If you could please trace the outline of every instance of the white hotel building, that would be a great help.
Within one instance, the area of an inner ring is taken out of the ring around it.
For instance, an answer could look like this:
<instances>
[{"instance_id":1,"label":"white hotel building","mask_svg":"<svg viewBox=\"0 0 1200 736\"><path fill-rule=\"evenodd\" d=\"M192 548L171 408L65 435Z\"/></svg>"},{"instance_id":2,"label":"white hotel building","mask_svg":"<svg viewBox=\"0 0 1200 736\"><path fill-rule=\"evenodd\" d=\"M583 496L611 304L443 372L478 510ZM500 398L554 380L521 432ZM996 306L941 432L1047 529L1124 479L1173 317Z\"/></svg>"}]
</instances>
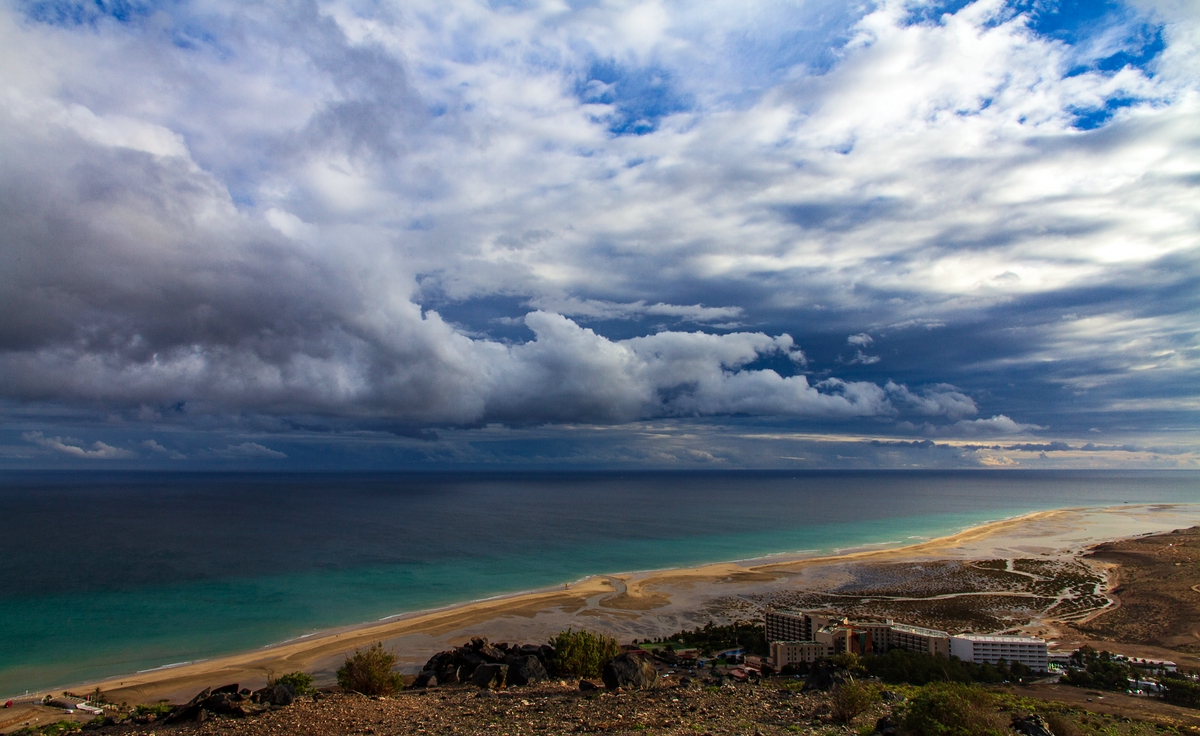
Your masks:
<instances>
[{"instance_id":1,"label":"white hotel building","mask_svg":"<svg viewBox=\"0 0 1200 736\"><path fill-rule=\"evenodd\" d=\"M1038 672L1048 672L1048 658L1047 643L1043 640L1031 637L975 635L963 635L950 637L950 654L962 660L979 664L986 663L994 665L1002 659L1009 663L1019 662Z\"/></svg>"}]
</instances>

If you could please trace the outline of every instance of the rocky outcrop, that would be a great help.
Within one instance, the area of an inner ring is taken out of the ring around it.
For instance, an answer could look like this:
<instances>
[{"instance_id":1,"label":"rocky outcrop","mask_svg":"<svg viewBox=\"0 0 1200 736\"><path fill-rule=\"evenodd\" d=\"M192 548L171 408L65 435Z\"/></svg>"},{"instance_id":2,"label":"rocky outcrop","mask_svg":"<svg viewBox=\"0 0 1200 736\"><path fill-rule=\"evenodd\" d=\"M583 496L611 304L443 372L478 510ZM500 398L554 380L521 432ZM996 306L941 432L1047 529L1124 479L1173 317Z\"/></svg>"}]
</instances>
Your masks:
<instances>
[{"instance_id":1,"label":"rocky outcrop","mask_svg":"<svg viewBox=\"0 0 1200 736\"><path fill-rule=\"evenodd\" d=\"M510 645L503 643L492 644L486 638L476 637L466 644L451 650L440 652L429 659L414 681L413 686L419 688L427 688L464 683L472 683L484 688L493 689L510 685L520 686L547 680L552 667L554 649L546 645ZM505 675L497 685L497 666L503 666Z\"/></svg>"},{"instance_id":2,"label":"rocky outcrop","mask_svg":"<svg viewBox=\"0 0 1200 736\"><path fill-rule=\"evenodd\" d=\"M549 680L547 671L541 660L535 655L530 655L510 657L508 661L508 683L515 686L520 686Z\"/></svg>"},{"instance_id":3,"label":"rocky outcrop","mask_svg":"<svg viewBox=\"0 0 1200 736\"><path fill-rule=\"evenodd\" d=\"M297 696L296 690L292 685L281 683L275 683L256 691L251 695L254 702L263 704L267 704L280 707L290 705L293 703Z\"/></svg>"},{"instance_id":4,"label":"rocky outcrop","mask_svg":"<svg viewBox=\"0 0 1200 736\"><path fill-rule=\"evenodd\" d=\"M471 676L471 683L483 689L503 689L507 683L508 665L488 662L477 666Z\"/></svg>"},{"instance_id":5,"label":"rocky outcrop","mask_svg":"<svg viewBox=\"0 0 1200 736\"><path fill-rule=\"evenodd\" d=\"M652 686L657 679L657 672L654 666L642 657L629 653L619 655L605 664L602 673L602 678L607 688L614 691L619 688L628 689L643 689Z\"/></svg>"},{"instance_id":6,"label":"rocky outcrop","mask_svg":"<svg viewBox=\"0 0 1200 736\"><path fill-rule=\"evenodd\" d=\"M240 717L260 713L272 707L281 707L291 705L295 700L297 695L295 690L290 684L274 683L257 691L241 688L236 683L213 689L207 688L203 690L187 703L176 707L165 718L166 723L173 723L189 721L204 721L210 714Z\"/></svg>"}]
</instances>

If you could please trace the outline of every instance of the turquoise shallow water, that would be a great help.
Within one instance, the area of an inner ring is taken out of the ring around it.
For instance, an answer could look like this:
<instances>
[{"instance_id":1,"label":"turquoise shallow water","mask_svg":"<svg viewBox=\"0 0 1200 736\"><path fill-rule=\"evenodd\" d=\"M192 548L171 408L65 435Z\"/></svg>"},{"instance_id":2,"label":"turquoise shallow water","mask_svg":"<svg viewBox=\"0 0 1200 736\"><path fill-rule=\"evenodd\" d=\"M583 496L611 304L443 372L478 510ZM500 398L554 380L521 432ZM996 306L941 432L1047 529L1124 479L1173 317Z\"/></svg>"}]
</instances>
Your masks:
<instances>
[{"instance_id":1,"label":"turquoise shallow water","mask_svg":"<svg viewBox=\"0 0 1200 736\"><path fill-rule=\"evenodd\" d=\"M509 475L252 475L116 474L109 475L25 474L2 479L0 499L12 511L0 549L0 693L12 694L249 649L333 627L487 596L555 585L597 573L660 568L805 551L823 552L872 544L903 544L1039 509L1154 502L1200 502L1200 474L991 473L790 473Z\"/></svg>"}]
</instances>

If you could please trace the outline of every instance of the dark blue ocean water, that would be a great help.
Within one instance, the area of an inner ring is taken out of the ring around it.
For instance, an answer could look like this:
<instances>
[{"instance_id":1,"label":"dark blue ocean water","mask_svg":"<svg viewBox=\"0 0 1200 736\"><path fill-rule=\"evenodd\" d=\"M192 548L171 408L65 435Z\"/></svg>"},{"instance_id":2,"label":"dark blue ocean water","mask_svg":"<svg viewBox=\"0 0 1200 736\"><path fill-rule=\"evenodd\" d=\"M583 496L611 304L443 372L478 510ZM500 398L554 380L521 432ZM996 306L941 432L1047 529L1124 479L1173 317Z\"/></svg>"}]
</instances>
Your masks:
<instances>
[{"instance_id":1,"label":"dark blue ocean water","mask_svg":"<svg viewBox=\"0 0 1200 736\"><path fill-rule=\"evenodd\" d=\"M1200 473L1029 472L790 472L518 474L310 474L8 473L0 476L0 695L61 685L257 647L325 628L374 620L397 613L572 581L589 574L669 567L801 551L823 552L866 544L905 543L1036 509L1152 502L1200 502Z\"/></svg>"}]
</instances>

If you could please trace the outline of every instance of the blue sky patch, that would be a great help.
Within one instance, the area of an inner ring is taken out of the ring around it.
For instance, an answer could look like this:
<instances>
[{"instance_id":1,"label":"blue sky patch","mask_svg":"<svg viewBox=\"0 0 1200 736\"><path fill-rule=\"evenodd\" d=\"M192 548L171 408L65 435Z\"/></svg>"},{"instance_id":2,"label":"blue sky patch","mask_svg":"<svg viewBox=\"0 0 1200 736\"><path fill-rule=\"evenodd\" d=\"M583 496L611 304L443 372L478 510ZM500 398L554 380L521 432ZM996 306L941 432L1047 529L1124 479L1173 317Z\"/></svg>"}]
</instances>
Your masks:
<instances>
[{"instance_id":1,"label":"blue sky patch","mask_svg":"<svg viewBox=\"0 0 1200 736\"><path fill-rule=\"evenodd\" d=\"M1015 0L996 16L993 23L1004 23L1020 13L1028 16L1030 30L1040 36L1067 43L1081 56L1078 67L1072 70L1071 75L1091 70L1117 71L1129 65L1147 71L1150 64L1165 48L1161 25L1153 24L1135 10L1116 0ZM907 22L911 24L936 24L945 14L953 14L972 4L972 0L950 0L911 8Z\"/></svg>"},{"instance_id":2,"label":"blue sky patch","mask_svg":"<svg viewBox=\"0 0 1200 736\"><path fill-rule=\"evenodd\" d=\"M110 18L123 23L151 14L159 4L142 0L28 0L20 4L27 17L40 22L63 26L93 25L103 19Z\"/></svg>"},{"instance_id":3,"label":"blue sky patch","mask_svg":"<svg viewBox=\"0 0 1200 736\"><path fill-rule=\"evenodd\" d=\"M1083 57L1078 60L1083 69L1097 69L1103 71L1117 71L1130 65L1148 72L1152 61L1159 56L1165 47L1161 25L1152 24L1125 5L1111 0L1090 1L1082 0L1062 0L1050 4L1024 1L1018 4L1017 8L1029 16L1031 30L1041 36L1061 41L1069 45Z\"/></svg>"},{"instance_id":4,"label":"blue sky patch","mask_svg":"<svg viewBox=\"0 0 1200 736\"><path fill-rule=\"evenodd\" d=\"M1137 104L1139 100L1131 98L1114 98L1106 101L1103 107L1071 111L1077 115L1073 127L1079 130L1091 130L1104 126L1113 116L1117 110Z\"/></svg>"},{"instance_id":5,"label":"blue sky patch","mask_svg":"<svg viewBox=\"0 0 1200 736\"><path fill-rule=\"evenodd\" d=\"M671 73L662 67L628 67L609 60L594 62L576 86L576 94L586 103L611 105L616 113L608 119L610 133L617 135L643 135L654 131L662 117L689 109L692 103L690 97L673 88Z\"/></svg>"}]
</instances>

